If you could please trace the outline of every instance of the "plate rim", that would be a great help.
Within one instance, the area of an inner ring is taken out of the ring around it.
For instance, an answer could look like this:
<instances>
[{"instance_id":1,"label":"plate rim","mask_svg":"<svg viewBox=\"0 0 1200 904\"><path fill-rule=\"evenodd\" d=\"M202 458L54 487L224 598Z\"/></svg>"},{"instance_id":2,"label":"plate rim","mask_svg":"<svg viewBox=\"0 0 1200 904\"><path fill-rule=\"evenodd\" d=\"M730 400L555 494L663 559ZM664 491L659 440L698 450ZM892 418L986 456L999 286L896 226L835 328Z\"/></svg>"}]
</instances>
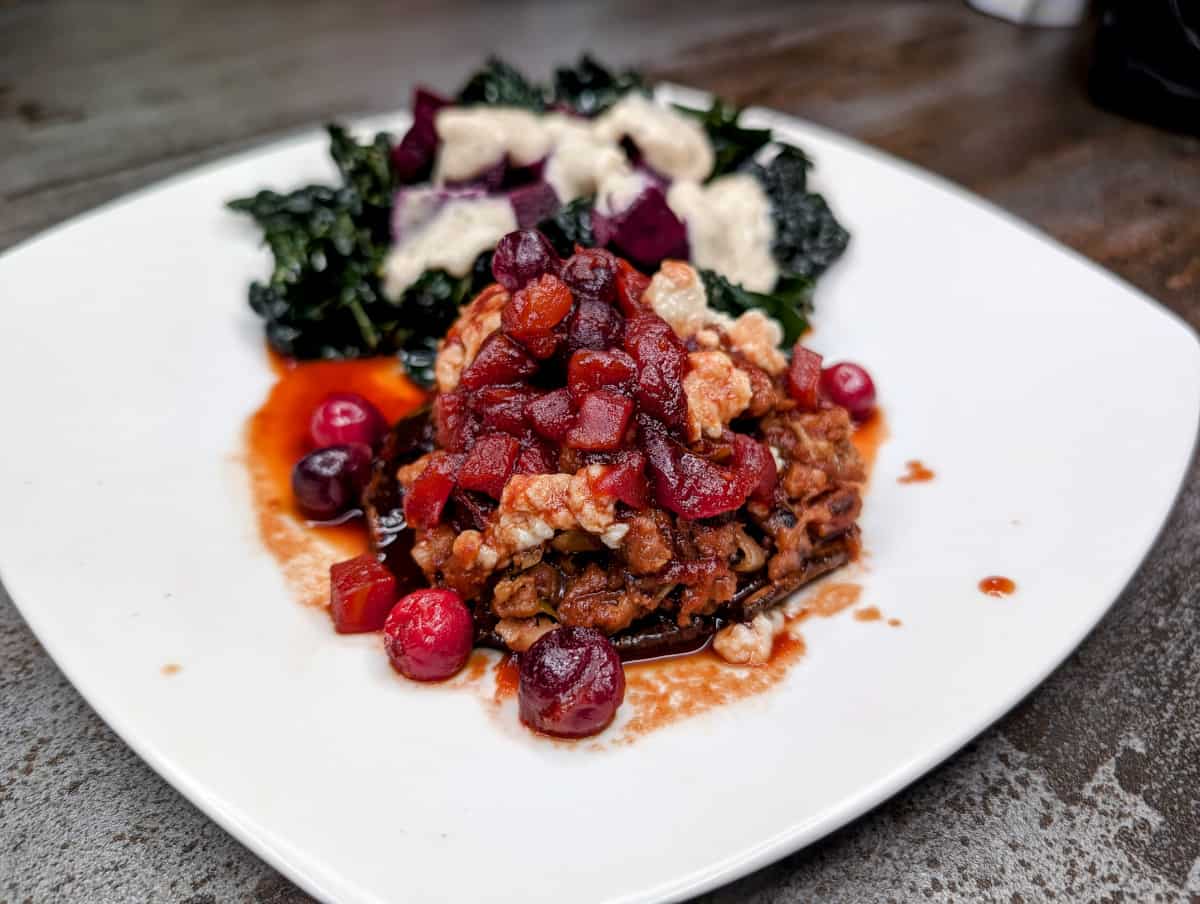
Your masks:
<instances>
[{"instance_id":1,"label":"plate rim","mask_svg":"<svg viewBox=\"0 0 1200 904\"><path fill-rule=\"evenodd\" d=\"M1047 680L1096 628L1123 595L1158 545L1176 510L1200 449L1200 415L1197 411L1190 445L1168 503L1158 517L1158 528L1121 579L1119 590L1101 607L1083 619L1059 656L1051 658L999 706L963 723L965 727L902 762L873 783L865 785L816 818L792 826L703 868L609 900L621 903L683 899L720 887L792 854L839 829L912 785L1008 714ZM39 614L46 609L13 578L12 563L0 549L0 576L18 613L52 661L94 712L142 761L192 805L274 869L320 900L335 900L335 892L317 870L308 868L320 861L289 851L286 842L266 826L255 826L242 809L213 794L202 781L177 765L121 714L119 707L101 702L77 680L74 664L68 664ZM1027 237L1049 245L1152 308L1191 339L1189 354L1200 364L1200 334L1183 317L1119 275L1013 213L945 177L857 139L795 115L763 107L749 107L752 117L787 129L809 132L844 150L888 166L1005 221ZM320 133L311 124L294 128L219 158L177 172L106 201L23 239L0 254L0 268L18 254L71 228L186 181L262 155L311 142ZM401 124L411 113L401 108L391 112L345 118L352 130L359 131ZM660 83L658 90L667 100L707 103L713 94L671 83ZM372 900L376 896L361 887L357 892Z\"/></svg>"}]
</instances>

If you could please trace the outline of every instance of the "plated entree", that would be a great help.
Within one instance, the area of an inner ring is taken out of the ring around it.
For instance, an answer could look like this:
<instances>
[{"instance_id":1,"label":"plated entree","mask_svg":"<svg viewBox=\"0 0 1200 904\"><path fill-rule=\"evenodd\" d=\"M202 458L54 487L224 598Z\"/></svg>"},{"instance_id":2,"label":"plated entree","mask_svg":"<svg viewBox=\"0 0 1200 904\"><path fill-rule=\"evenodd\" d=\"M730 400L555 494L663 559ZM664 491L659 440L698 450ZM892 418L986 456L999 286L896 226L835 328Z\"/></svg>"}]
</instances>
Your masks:
<instances>
[{"instance_id":1,"label":"plated entree","mask_svg":"<svg viewBox=\"0 0 1200 904\"><path fill-rule=\"evenodd\" d=\"M540 88L500 61L490 61L452 100L418 89L411 128L397 144L384 134L361 146L339 127L330 130L343 185L257 195L231 203L260 222L276 260L270 282L251 286L251 300L277 353L299 360L397 355L430 392L426 404L390 425L370 399L333 392L310 413L310 446L290 478L296 507L306 518L325 523L365 514L371 550L332 568L330 606L338 631L383 631L391 663L411 679L440 680L459 672L476 645L518 655L520 719L538 731L567 738L595 734L611 722L624 693L623 661L669 656L708 647L729 664L766 664L784 620L778 604L794 590L856 558L865 470L851 435L874 412L874 387L864 369L848 362L828 367L801 343L815 280L849 241L822 198L807 191L808 158L761 130L742 128L738 112L718 102L705 112L658 104L634 73L613 73L587 58Z\"/></svg>"}]
</instances>

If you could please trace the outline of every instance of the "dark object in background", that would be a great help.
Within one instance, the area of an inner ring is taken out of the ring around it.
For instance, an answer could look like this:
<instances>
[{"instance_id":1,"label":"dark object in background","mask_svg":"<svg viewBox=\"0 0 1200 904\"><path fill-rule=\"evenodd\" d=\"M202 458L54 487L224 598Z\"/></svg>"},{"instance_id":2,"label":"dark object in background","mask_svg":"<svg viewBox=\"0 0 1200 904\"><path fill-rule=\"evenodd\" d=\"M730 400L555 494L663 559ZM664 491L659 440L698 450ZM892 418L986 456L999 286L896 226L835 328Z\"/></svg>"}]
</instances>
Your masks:
<instances>
[{"instance_id":1,"label":"dark object in background","mask_svg":"<svg viewBox=\"0 0 1200 904\"><path fill-rule=\"evenodd\" d=\"M1102 0L1089 86L1093 101L1108 109L1176 131L1200 135L1200 0Z\"/></svg>"}]
</instances>

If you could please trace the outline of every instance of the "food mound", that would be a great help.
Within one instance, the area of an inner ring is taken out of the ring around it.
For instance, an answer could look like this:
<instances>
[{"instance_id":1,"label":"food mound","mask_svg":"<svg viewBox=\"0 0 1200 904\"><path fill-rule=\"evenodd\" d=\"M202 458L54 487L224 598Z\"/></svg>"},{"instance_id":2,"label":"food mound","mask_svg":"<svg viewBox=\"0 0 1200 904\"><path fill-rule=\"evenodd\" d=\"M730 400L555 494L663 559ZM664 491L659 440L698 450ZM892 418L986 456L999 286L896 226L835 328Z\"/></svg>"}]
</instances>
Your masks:
<instances>
[{"instance_id":1,"label":"food mound","mask_svg":"<svg viewBox=\"0 0 1200 904\"><path fill-rule=\"evenodd\" d=\"M851 441L853 422L843 400L861 417L873 402L833 367L822 371L821 357L797 344L789 361L780 350L782 328L757 309L733 317L708 307L704 282L692 265L668 259L649 277L608 250L579 248L564 261L542 233L525 229L503 237L491 266L496 280L465 306L437 349L433 403L393 427L376 457L364 498L374 548L405 593L420 586L455 591L471 612L475 644L521 653L559 626L604 634L623 660L695 650L707 642L726 661L750 665L766 662L783 619L771 608L797 588L856 557L864 467Z\"/></svg>"}]
</instances>

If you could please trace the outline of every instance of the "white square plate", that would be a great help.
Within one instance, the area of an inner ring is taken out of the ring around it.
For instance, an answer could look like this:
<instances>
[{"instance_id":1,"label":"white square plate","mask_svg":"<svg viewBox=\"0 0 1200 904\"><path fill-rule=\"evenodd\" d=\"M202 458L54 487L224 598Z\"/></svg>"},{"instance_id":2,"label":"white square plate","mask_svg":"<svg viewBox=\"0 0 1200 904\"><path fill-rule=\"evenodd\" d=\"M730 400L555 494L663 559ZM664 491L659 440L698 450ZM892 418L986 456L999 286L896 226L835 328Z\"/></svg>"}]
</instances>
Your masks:
<instances>
[{"instance_id":1,"label":"white square plate","mask_svg":"<svg viewBox=\"0 0 1200 904\"><path fill-rule=\"evenodd\" d=\"M265 268L251 231L221 205L264 184L280 188L328 176L324 136L308 135L180 177L55 229L0 258L0 394L7 432L0 478L0 573L37 636L87 700L150 765L229 831L314 894L335 901L429 900L638 901L684 897L746 873L831 831L927 771L1018 701L1076 646L1130 579L1167 515L1190 458L1200 412L1200 347L1188 327L1124 283L966 193L865 147L788 117L760 112L753 116L817 158L816 181L854 236L848 253L820 285L813 347L831 357L860 360L874 371L892 434L879 454L862 524L869 554L863 601L904 622L898 630L840 617L805 625L808 652L776 690L670 726L627 745L569 747L503 728L473 694L415 686L393 677L374 637L336 637L323 613L298 607L257 537L240 457L244 423L272 383L258 326L245 305L246 283ZM1019 592L1003 601L981 595L976 582L998 572L1017 580ZM909 458L922 459L938 473L931 484L897 484ZM159 674L166 661L183 665L177 676Z\"/></svg>"}]
</instances>

